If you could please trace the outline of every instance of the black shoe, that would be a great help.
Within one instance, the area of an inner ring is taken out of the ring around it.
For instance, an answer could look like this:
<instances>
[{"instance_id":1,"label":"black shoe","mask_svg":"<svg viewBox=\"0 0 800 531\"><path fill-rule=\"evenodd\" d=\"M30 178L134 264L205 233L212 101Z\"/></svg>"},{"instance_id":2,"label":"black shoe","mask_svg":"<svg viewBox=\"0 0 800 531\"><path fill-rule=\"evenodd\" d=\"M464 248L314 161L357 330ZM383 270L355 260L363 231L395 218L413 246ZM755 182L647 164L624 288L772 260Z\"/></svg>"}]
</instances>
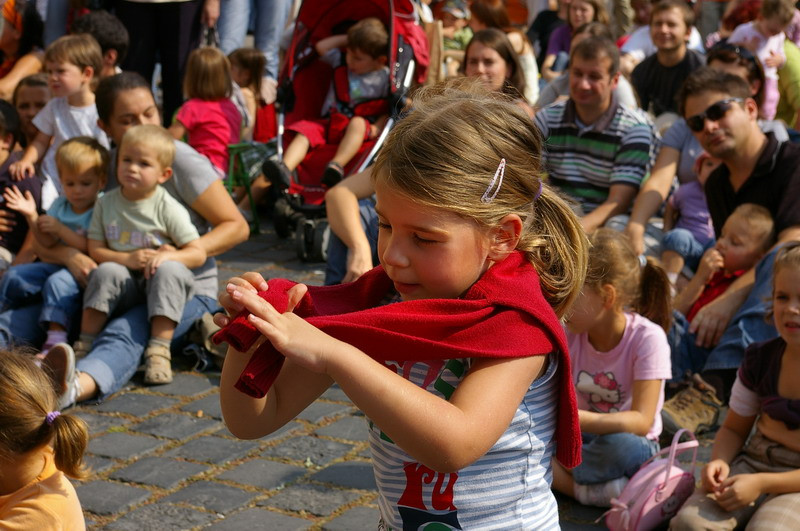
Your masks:
<instances>
[{"instance_id":1,"label":"black shoe","mask_svg":"<svg viewBox=\"0 0 800 531\"><path fill-rule=\"evenodd\" d=\"M321 181L324 186L331 188L340 182L344 176L344 172L342 166L334 162L330 162L323 173Z\"/></svg>"},{"instance_id":2,"label":"black shoe","mask_svg":"<svg viewBox=\"0 0 800 531\"><path fill-rule=\"evenodd\" d=\"M287 189L291 185L292 177L292 173L282 161L277 161L270 159L266 159L262 165L262 170L265 176L273 185L282 189Z\"/></svg>"}]
</instances>

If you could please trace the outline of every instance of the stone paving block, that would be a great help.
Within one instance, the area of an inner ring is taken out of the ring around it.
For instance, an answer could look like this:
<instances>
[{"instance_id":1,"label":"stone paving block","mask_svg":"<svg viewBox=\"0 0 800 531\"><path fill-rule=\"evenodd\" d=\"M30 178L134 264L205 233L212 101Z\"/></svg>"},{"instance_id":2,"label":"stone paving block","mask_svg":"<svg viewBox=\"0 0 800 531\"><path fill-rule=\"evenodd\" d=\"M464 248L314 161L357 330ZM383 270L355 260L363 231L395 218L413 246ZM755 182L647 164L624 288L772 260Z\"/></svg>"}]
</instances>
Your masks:
<instances>
[{"instance_id":1,"label":"stone paving block","mask_svg":"<svg viewBox=\"0 0 800 531\"><path fill-rule=\"evenodd\" d=\"M81 411L74 414L87 423L90 435L95 435L126 424L128 424L132 421L126 419L104 415L102 415Z\"/></svg>"},{"instance_id":2,"label":"stone paving block","mask_svg":"<svg viewBox=\"0 0 800 531\"><path fill-rule=\"evenodd\" d=\"M205 481L197 481L166 497L161 501L175 503L182 503L224 514L248 504L258 494L220 483Z\"/></svg>"},{"instance_id":3,"label":"stone paving block","mask_svg":"<svg viewBox=\"0 0 800 531\"><path fill-rule=\"evenodd\" d=\"M174 375L172 383L152 386L148 387L153 391L170 395L189 396L193 396L207 391L218 386L218 380L209 378L209 376L198 373L179 373Z\"/></svg>"},{"instance_id":4,"label":"stone paving block","mask_svg":"<svg viewBox=\"0 0 800 531\"><path fill-rule=\"evenodd\" d=\"M277 508L296 512L305 511L318 516L327 515L345 505L353 502L361 497L359 493L328 488L320 485L306 484L298 484L284 489L268 499L259 501L257 505Z\"/></svg>"},{"instance_id":5,"label":"stone paving block","mask_svg":"<svg viewBox=\"0 0 800 531\"><path fill-rule=\"evenodd\" d=\"M113 460L102 457L91 455L84 455L84 462L91 472L91 474L97 474L102 472L108 469L117 464L117 462Z\"/></svg>"},{"instance_id":6,"label":"stone paving block","mask_svg":"<svg viewBox=\"0 0 800 531\"><path fill-rule=\"evenodd\" d=\"M345 512L341 515L322 526L322 529L326 531L350 531L358 529L376 529L380 518L380 513L378 509L370 507L355 507Z\"/></svg>"},{"instance_id":7,"label":"stone paving block","mask_svg":"<svg viewBox=\"0 0 800 531\"><path fill-rule=\"evenodd\" d=\"M95 408L99 411L104 412L113 412L126 413L138 417L145 416L153 411L172 406L179 401L174 398L138 393L125 393L100 404Z\"/></svg>"},{"instance_id":8,"label":"stone paving block","mask_svg":"<svg viewBox=\"0 0 800 531\"><path fill-rule=\"evenodd\" d=\"M214 418L220 420L222 420L221 408L219 398L219 394L215 393L189 403L179 408L183 411L196 415L198 411L202 411L204 417Z\"/></svg>"},{"instance_id":9,"label":"stone paving block","mask_svg":"<svg viewBox=\"0 0 800 531\"><path fill-rule=\"evenodd\" d=\"M241 464L234 468L219 475L218 479L228 480L245 485L248 485L264 489L275 489L300 477L306 473L306 468L260 459L254 459Z\"/></svg>"},{"instance_id":10,"label":"stone paving block","mask_svg":"<svg viewBox=\"0 0 800 531\"><path fill-rule=\"evenodd\" d=\"M90 441L88 447L88 452L97 455L105 457L124 459L129 459L137 457L152 451L165 445L167 441L162 441L151 437L132 435L128 433L108 433Z\"/></svg>"},{"instance_id":11,"label":"stone paving block","mask_svg":"<svg viewBox=\"0 0 800 531\"><path fill-rule=\"evenodd\" d=\"M151 494L147 489L106 481L94 481L89 483L78 486L76 490L83 509L98 515L110 515L126 510L132 506L142 502L149 498Z\"/></svg>"},{"instance_id":12,"label":"stone paving block","mask_svg":"<svg viewBox=\"0 0 800 531\"><path fill-rule=\"evenodd\" d=\"M314 424L318 423L324 419L345 414L354 410L352 406L341 404L337 404L325 402L315 401L296 417L298 419L305 420Z\"/></svg>"},{"instance_id":13,"label":"stone paving block","mask_svg":"<svg viewBox=\"0 0 800 531\"><path fill-rule=\"evenodd\" d=\"M268 448L261 454L266 457L279 457L304 462L308 459L315 465L324 465L335 459L343 456L353 448L351 445L309 436L300 436L291 438L276 446Z\"/></svg>"},{"instance_id":14,"label":"stone paving block","mask_svg":"<svg viewBox=\"0 0 800 531\"><path fill-rule=\"evenodd\" d=\"M190 441L166 453L165 456L177 457L216 464L218 465L242 458L250 451L259 446L258 443L253 441L234 440L213 436L204 436Z\"/></svg>"},{"instance_id":15,"label":"stone paving block","mask_svg":"<svg viewBox=\"0 0 800 531\"><path fill-rule=\"evenodd\" d=\"M348 416L315 431L316 434L335 438L356 441L366 441L368 437L368 426L365 417L360 416L354 417Z\"/></svg>"},{"instance_id":16,"label":"stone paving block","mask_svg":"<svg viewBox=\"0 0 800 531\"><path fill-rule=\"evenodd\" d=\"M216 522L206 529L213 531L252 531L257 529L261 529L273 531L285 531L304 530L310 528L313 522L299 518L289 516L270 511L252 508L248 509Z\"/></svg>"},{"instance_id":17,"label":"stone paving block","mask_svg":"<svg viewBox=\"0 0 800 531\"><path fill-rule=\"evenodd\" d=\"M320 482L332 484L349 488L368 490L375 490L376 486L374 476L373 469L370 463L356 462L342 462L331 465L312 475L309 479Z\"/></svg>"},{"instance_id":18,"label":"stone paving block","mask_svg":"<svg viewBox=\"0 0 800 531\"><path fill-rule=\"evenodd\" d=\"M184 507L180 507L165 503L156 503L140 507L117 520L107 525L104 529L116 531L129 531L154 530L164 531L169 530L181 530L190 529L208 523L217 518L217 515L199 511Z\"/></svg>"},{"instance_id":19,"label":"stone paving block","mask_svg":"<svg viewBox=\"0 0 800 531\"><path fill-rule=\"evenodd\" d=\"M170 413L165 413L146 420L130 428L135 431L152 435L174 439L183 439L211 429L219 425L219 421L212 419L192 417L185 415Z\"/></svg>"},{"instance_id":20,"label":"stone paving block","mask_svg":"<svg viewBox=\"0 0 800 531\"><path fill-rule=\"evenodd\" d=\"M350 403L350 400L341 388L336 384L334 384L325 391L320 397L321 398L329 400L346 402Z\"/></svg>"},{"instance_id":21,"label":"stone paving block","mask_svg":"<svg viewBox=\"0 0 800 531\"><path fill-rule=\"evenodd\" d=\"M156 486L166 489L171 489L180 482L204 471L209 470L207 466L183 461L179 461L162 457L145 457L126 467L113 472L110 478L124 481Z\"/></svg>"}]
</instances>

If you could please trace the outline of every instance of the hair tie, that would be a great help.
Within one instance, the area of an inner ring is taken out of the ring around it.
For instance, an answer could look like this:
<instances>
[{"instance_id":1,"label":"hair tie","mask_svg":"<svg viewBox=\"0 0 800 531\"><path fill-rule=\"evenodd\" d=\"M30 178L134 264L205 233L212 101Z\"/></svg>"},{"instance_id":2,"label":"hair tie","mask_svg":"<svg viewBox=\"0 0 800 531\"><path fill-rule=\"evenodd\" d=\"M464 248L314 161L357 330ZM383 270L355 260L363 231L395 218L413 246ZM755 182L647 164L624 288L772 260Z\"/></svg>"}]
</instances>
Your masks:
<instances>
[{"instance_id":1,"label":"hair tie","mask_svg":"<svg viewBox=\"0 0 800 531\"><path fill-rule=\"evenodd\" d=\"M495 198L499 191L502 184L506 165L506 160L502 158L495 173L488 186L481 198L481 202L490 203ZM494 187L494 192L490 197L489 194Z\"/></svg>"},{"instance_id":2,"label":"hair tie","mask_svg":"<svg viewBox=\"0 0 800 531\"><path fill-rule=\"evenodd\" d=\"M50 427L54 421L57 417L61 415L61 412L56 410L51 412L47 413L46 418L46 422Z\"/></svg>"},{"instance_id":3,"label":"hair tie","mask_svg":"<svg viewBox=\"0 0 800 531\"><path fill-rule=\"evenodd\" d=\"M543 183L541 179L539 179L539 186L537 191L532 200L534 203L541 196L543 189Z\"/></svg>"},{"instance_id":4,"label":"hair tie","mask_svg":"<svg viewBox=\"0 0 800 531\"><path fill-rule=\"evenodd\" d=\"M644 268L647 264L647 257L643 254L639 254L638 257L640 265L640 267Z\"/></svg>"}]
</instances>

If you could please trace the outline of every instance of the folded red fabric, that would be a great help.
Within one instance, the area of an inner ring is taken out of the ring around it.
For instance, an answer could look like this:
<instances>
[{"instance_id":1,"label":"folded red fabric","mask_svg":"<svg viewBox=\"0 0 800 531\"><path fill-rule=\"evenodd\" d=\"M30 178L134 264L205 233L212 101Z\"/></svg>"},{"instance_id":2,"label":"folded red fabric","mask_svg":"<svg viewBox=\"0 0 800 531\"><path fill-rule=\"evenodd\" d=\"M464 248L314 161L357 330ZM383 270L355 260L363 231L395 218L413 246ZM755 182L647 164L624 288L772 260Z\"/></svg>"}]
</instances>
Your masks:
<instances>
[{"instance_id":1,"label":"folded red fabric","mask_svg":"<svg viewBox=\"0 0 800 531\"><path fill-rule=\"evenodd\" d=\"M380 305L394 285L380 265L351 284L310 288L293 311L327 334L353 345L378 361L419 361L464 358L510 358L559 353L559 399L556 456L563 465L570 468L580 463L581 442L575 394L571 379L571 371L567 345L562 326L541 292L538 274L521 252L514 252L501 262L494 264L460 299L426 299ZM237 389L251 396L263 398L279 373L284 359L267 340L257 349L236 384ZM243 311L213 337L216 343L226 341L238 351L247 351L260 335L248 320L249 312ZM258 294L281 312L285 312L288 304L287 290L296 283L286 280L269 280L269 289Z\"/></svg>"}]
</instances>

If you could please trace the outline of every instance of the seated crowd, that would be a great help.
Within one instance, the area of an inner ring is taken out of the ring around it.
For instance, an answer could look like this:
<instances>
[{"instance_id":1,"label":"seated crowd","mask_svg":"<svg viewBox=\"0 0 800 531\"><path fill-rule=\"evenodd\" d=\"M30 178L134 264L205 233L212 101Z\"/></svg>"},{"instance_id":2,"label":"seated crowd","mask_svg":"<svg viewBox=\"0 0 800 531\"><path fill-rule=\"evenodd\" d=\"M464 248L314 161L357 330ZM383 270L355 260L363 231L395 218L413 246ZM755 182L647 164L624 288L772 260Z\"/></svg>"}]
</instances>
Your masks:
<instances>
[{"instance_id":1,"label":"seated crowd","mask_svg":"<svg viewBox=\"0 0 800 531\"><path fill-rule=\"evenodd\" d=\"M733 517L733 527L759 515L752 501L799 491L800 481L783 476L753 483L731 503L728 476L790 471L797 466L797 399L781 359L787 344L794 348L800 320L795 267L800 267L793 241L800 240L800 128L800 12L790 0L735 0L691 5L683 0L604 2L597 0L529 2L528 19L513 20L503 0L432 0L416 4L419 21L441 20L444 50L441 73L470 79L526 112L542 138L545 181L568 199L593 247L583 290L565 319L583 443L583 463L573 469L553 465L553 488L587 504L608 506L642 464L658 452L662 432L719 430L702 486L718 496L714 506L695 495L673 521L673 528L695 528ZM259 214L239 189L229 193L224 181L234 163L229 146L274 137L264 124L273 108L279 65L278 43L290 14L277 8L273 25L255 36L258 49L245 48L221 11L222 48L199 46L201 29L217 23L213 0L186 2L185 11L160 11L161 2L122 2L115 14L76 6L67 21L43 20L34 1L6 0L2 6L0 85L0 346L27 345L37 349L37 362L52 372L60 408L111 396L132 378L143 359L146 385L172 381L171 356L184 350L189 329L206 314L219 312L216 257L249 237L248 219ZM336 144L319 173L331 234L327 250L326 285L352 282L377 265L378 219L372 168L353 174L357 154L394 122L388 104L392 38L380 19L368 17L314 43L314 51L333 71L319 119L287 123L283 157L267 159L249 190L256 202L274 202L311 154ZM772 463L763 439L794 456L796 461ZM156 55L160 60L163 98L157 102L152 83ZM794 498L772 497L785 512L796 509ZM163 17L163 27L145 31L153 17ZM718 420L724 406L731 408L721 428ZM749 466L742 465L740 451L750 454ZM414 113L413 92L406 112Z\"/></svg>"}]
</instances>

